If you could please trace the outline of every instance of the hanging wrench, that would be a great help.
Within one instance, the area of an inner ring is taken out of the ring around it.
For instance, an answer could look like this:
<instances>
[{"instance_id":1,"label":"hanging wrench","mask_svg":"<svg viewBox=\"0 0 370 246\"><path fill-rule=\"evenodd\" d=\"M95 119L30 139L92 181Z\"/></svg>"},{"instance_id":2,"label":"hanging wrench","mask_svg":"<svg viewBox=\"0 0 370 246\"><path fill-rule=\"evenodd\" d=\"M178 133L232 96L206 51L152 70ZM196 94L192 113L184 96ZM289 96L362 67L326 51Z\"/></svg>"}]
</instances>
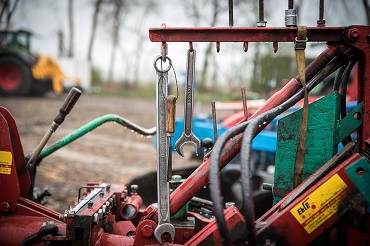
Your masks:
<instances>
[{"instance_id":1,"label":"hanging wrench","mask_svg":"<svg viewBox=\"0 0 370 246\"><path fill-rule=\"evenodd\" d=\"M170 234L172 242L174 241L175 233L175 228L170 222L169 186L168 182L168 142L166 130L166 99L168 92L167 86L168 84L168 72L172 66L171 61L167 56L168 67L164 69L157 67L157 61L160 60L163 62L161 55L154 60L154 66L157 72L158 82L157 80L156 88L157 104L156 102L157 116L156 123L157 133L157 180L158 202L158 226L155 228L154 235L158 242L162 244L162 234Z\"/></svg>"},{"instance_id":2,"label":"hanging wrench","mask_svg":"<svg viewBox=\"0 0 370 246\"><path fill-rule=\"evenodd\" d=\"M186 84L185 93L184 116L184 131L182 135L175 144L175 148L177 152L180 156L184 157L183 152L183 146L186 144L193 144L196 149L196 153L198 153L200 146L200 141L193 133L193 99L194 89L193 82L194 84L195 62L195 50L190 50L189 48L188 52L187 63L187 71Z\"/></svg>"}]
</instances>

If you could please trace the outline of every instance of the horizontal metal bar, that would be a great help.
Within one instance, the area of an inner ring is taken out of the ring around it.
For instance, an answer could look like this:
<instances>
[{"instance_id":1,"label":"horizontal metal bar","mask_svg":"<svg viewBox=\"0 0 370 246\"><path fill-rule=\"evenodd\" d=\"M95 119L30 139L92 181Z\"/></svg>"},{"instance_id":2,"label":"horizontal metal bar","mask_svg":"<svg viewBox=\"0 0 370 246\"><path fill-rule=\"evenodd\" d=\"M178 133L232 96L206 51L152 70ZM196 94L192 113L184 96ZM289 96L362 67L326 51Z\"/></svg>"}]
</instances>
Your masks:
<instances>
[{"instance_id":1,"label":"horizontal metal bar","mask_svg":"<svg viewBox=\"0 0 370 246\"><path fill-rule=\"evenodd\" d=\"M195 28L172 28L166 27L164 28L151 28L149 31L149 37L152 42L294 42L297 34L297 27L280 27L272 28L268 27L262 28L249 28L227 27L217 27ZM308 42L333 42L342 40L345 27L307 27L307 34Z\"/></svg>"}]
</instances>

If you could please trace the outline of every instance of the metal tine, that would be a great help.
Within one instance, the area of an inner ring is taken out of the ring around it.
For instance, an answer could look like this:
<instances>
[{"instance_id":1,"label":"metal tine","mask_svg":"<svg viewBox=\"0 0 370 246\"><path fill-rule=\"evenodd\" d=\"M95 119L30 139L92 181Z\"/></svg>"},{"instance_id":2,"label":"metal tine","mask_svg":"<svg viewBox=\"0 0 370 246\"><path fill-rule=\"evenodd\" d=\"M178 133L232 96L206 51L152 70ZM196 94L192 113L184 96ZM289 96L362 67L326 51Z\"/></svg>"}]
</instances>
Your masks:
<instances>
[{"instance_id":1,"label":"metal tine","mask_svg":"<svg viewBox=\"0 0 370 246\"><path fill-rule=\"evenodd\" d=\"M217 121L216 113L215 102L216 101L212 101L211 103L212 107L212 119L213 123L214 139L214 144L217 141L218 137Z\"/></svg>"},{"instance_id":2,"label":"metal tine","mask_svg":"<svg viewBox=\"0 0 370 246\"><path fill-rule=\"evenodd\" d=\"M294 0L288 0L288 9L293 9L294 7Z\"/></svg>"},{"instance_id":3,"label":"metal tine","mask_svg":"<svg viewBox=\"0 0 370 246\"><path fill-rule=\"evenodd\" d=\"M242 97L243 107L244 117L243 121L248 119L248 110L246 96L246 91L244 86L242 86L241 89Z\"/></svg>"},{"instance_id":4,"label":"metal tine","mask_svg":"<svg viewBox=\"0 0 370 246\"><path fill-rule=\"evenodd\" d=\"M191 42L189 42L189 50L190 52L194 51L193 47L193 43Z\"/></svg>"},{"instance_id":5,"label":"metal tine","mask_svg":"<svg viewBox=\"0 0 370 246\"><path fill-rule=\"evenodd\" d=\"M321 27L325 26L326 20L325 22L324 15L324 2L325 2L324 0L320 0L319 7L319 18L317 22L317 25Z\"/></svg>"},{"instance_id":6,"label":"metal tine","mask_svg":"<svg viewBox=\"0 0 370 246\"><path fill-rule=\"evenodd\" d=\"M229 5L229 27L233 27L233 0L230 0L228 1Z\"/></svg>"},{"instance_id":7,"label":"metal tine","mask_svg":"<svg viewBox=\"0 0 370 246\"><path fill-rule=\"evenodd\" d=\"M274 53L277 53L278 49L278 42L273 42L273 49Z\"/></svg>"},{"instance_id":8,"label":"metal tine","mask_svg":"<svg viewBox=\"0 0 370 246\"><path fill-rule=\"evenodd\" d=\"M266 22L264 19L264 0L259 0L259 18L257 22L257 27L266 27L267 20Z\"/></svg>"},{"instance_id":9,"label":"metal tine","mask_svg":"<svg viewBox=\"0 0 370 246\"><path fill-rule=\"evenodd\" d=\"M244 52L247 52L249 47L247 46L249 46L248 43L249 42L244 42L243 44L243 48Z\"/></svg>"}]
</instances>

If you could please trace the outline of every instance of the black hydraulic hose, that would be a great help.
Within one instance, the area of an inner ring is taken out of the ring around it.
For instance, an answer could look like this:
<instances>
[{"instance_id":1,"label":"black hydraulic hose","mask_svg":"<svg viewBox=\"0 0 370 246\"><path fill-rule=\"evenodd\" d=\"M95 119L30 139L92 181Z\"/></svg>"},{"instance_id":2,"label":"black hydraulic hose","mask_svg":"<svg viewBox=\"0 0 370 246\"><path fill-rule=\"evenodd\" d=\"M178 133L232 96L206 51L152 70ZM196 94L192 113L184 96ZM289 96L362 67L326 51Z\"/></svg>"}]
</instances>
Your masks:
<instances>
[{"instance_id":1,"label":"black hydraulic hose","mask_svg":"<svg viewBox=\"0 0 370 246\"><path fill-rule=\"evenodd\" d=\"M58 231L58 229L57 225L55 225L54 221L53 223L49 222L46 222L45 225L42 226L39 231L29 236L22 241L20 245L22 246L26 246L35 244L38 240L42 239L42 237L47 235L49 234L56 235Z\"/></svg>"},{"instance_id":2,"label":"black hydraulic hose","mask_svg":"<svg viewBox=\"0 0 370 246\"><path fill-rule=\"evenodd\" d=\"M209 175L210 187L210 194L214 207L214 212L221 239L223 245L228 245L229 240L227 227L223 212L224 204L223 198L220 189L221 183L220 185L219 165L222 152L223 148L227 142L233 137L241 133L246 127L250 123L247 121L239 124L229 129L225 133L220 136L215 144L211 154L210 167ZM340 63L342 57L336 57L328 64L333 64L325 67L329 74L337 68L336 64Z\"/></svg>"},{"instance_id":3,"label":"black hydraulic hose","mask_svg":"<svg viewBox=\"0 0 370 246\"><path fill-rule=\"evenodd\" d=\"M341 107L340 118L343 119L347 114L346 103L347 87L349 82L349 78L352 70L354 66L357 62L357 59L351 61L346 68L342 76L342 81L341 79L340 87L339 91L341 95ZM352 138L350 135L343 139L342 142L343 146L347 145L350 142L352 142Z\"/></svg>"},{"instance_id":4,"label":"black hydraulic hose","mask_svg":"<svg viewBox=\"0 0 370 246\"><path fill-rule=\"evenodd\" d=\"M348 65L344 72L341 84L340 85L340 91L342 101L341 99L341 118L344 118L346 115L346 97L347 93L346 93L350 75L352 70L354 66L357 62L357 60L352 60Z\"/></svg>"},{"instance_id":5,"label":"black hydraulic hose","mask_svg":"<svg viewBox=\"0 0 370 246\"><path fill-rule=\"evenodd\" d=\"M246 222L246 228L248 235L248 240L251 245L257 245L257 239L255 225L255 219L253 197L253 186L251 176L252 175L251 168L251 144L254 137L277 116L294 105L303 98L304 92L302 88L298 92L286 101L277 107L266 112L249 121L249 123L244 132L241 150L241 170L242 192L242 207L240 211L245 218ZM327 65L327 66L311 79L307 86L307 90L310 91L325 78L338 68L343 65L344 62L348 62L348 59L341 59L338 57Z\"/></svg>"},{"instance_id":6,"label":"black hydraulic hose","mask_svg":"<svg viewBox=\"0 0 370 246\"><path fill-rule=\"evenodd\" d=\"M223 198L221 192L221 185L219 175L220 170L219 169L220 158L222 153L222 150L228 140L237 135L243 132L245 128L249 123L249 121L245 121L229 129L217 139L217 141L212 150L211 157L211 161L209 173L210 184L210 194L214 209L214 213L219 230L220 235L222 243L222 245L229 245L230 243L227 227L223 212L224 207L224 203Z\"/></svg>"},{"instance_id":7,"label":"black hydraulic hose","mask_svg":"<svg viewBox=\"0 0 370 246\"><path fill-rule=\"evenodd\" d=\"M333 93L335 91L339 91L340 85L342 81L343 74L348 64L344 64L339 70L336 76L333 84L333 90L332 88Z\"/></svg>"}]
</instances>

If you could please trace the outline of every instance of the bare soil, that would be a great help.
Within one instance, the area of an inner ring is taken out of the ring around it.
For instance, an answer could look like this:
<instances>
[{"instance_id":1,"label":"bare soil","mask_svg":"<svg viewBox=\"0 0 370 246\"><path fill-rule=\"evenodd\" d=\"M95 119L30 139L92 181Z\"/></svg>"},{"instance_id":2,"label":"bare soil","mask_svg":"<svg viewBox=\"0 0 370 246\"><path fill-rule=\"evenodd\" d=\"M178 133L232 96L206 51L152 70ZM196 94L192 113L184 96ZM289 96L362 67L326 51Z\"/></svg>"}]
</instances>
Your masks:
<instances>
[{"instance_id":1,"label":"bare soil","mask_svg":"<svg viewBox=\"0 0 370 246\"><path fill-rule=\"evenodd\" d=\"M52 191L52 196L48 198L47 206L61 213L77 201L78 189L90 181L102 181L110 183L119 183L128 184L133 178L156 170L156 152L153 145L153 138L144 137L134 133L118 124L107 123L87 134L81 138L57 151L44 159L37 170L36 187L42 189L47 188ZM54 134L49 141L48 146L97 117L107 114L117 114L145 128L155 127L156 109L155 101L139 99L116 97L109 97L87 94L83 94L73 110L67 117L65 121ZM16 120L25 154L34 151L51 124L65 97L49 97L40 98L30 97L6 97L0 98L0 105L6 107L12 114ZM199 165L201 160L195 160L188 157L183 158L174 153L173 164L175 169L179 167ZM183 104L177 103L177 114L183 114ZM210 106L202 105L199 110L203 112L210 112Z\"/></svg>"}]
</instances>

